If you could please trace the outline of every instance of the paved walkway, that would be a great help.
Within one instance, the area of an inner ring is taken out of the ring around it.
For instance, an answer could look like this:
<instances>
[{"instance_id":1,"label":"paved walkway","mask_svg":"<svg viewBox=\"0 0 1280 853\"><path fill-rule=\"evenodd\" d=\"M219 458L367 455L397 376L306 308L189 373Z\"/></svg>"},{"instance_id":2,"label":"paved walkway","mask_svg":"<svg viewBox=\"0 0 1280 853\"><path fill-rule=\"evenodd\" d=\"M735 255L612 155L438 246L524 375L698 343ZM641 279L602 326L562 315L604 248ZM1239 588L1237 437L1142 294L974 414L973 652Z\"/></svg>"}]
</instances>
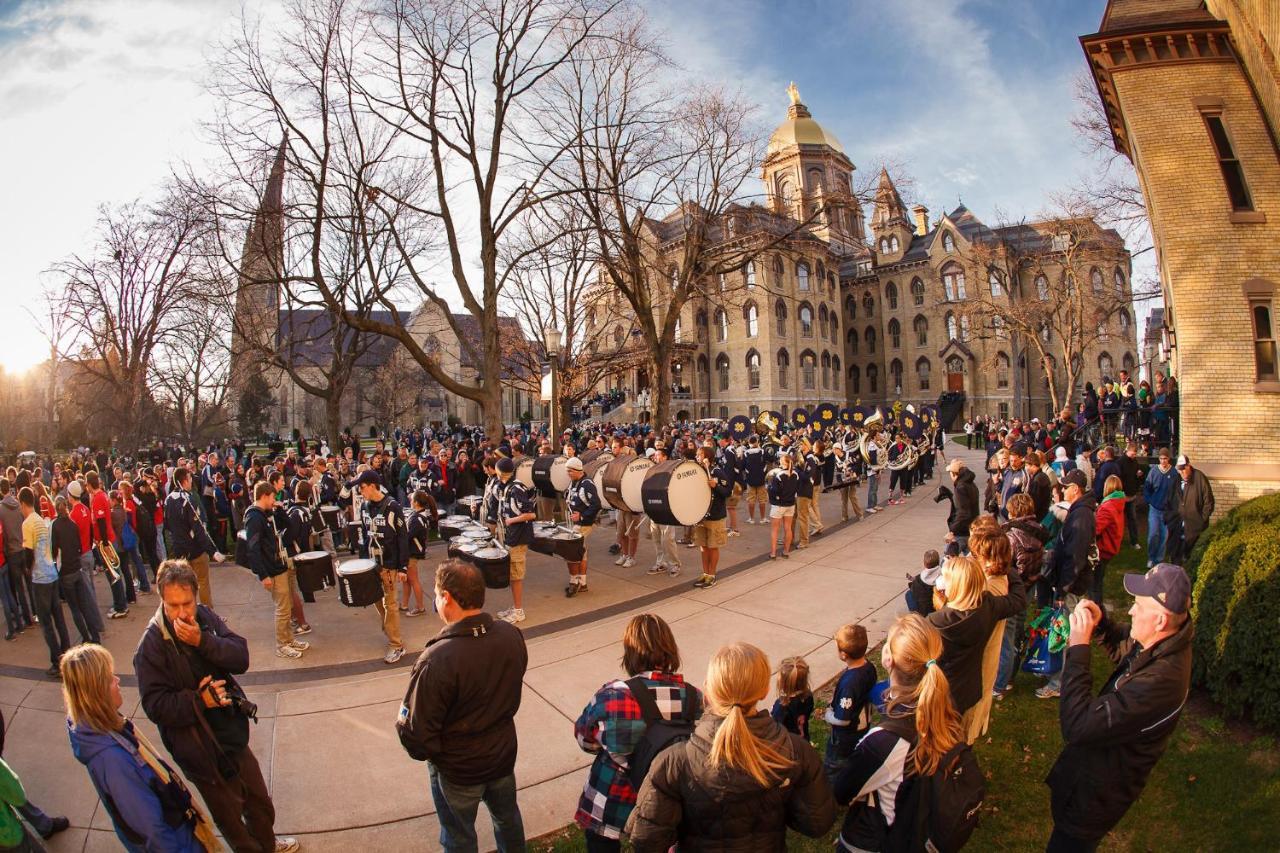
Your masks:
<instances>
[{"instance_id":1,"label":"paved walkway","mask_svg":"<svg viewBox=\"0 0 1280 853\"><path fill-rule=\"evenodd\" d=\"M948 505L934 503L937 477L900 506L840 526L837 494L822 498L827 532L787 560L767 560L767 527L746 524L723 552L721 582L711 591L694 590L698 552L684 548L686 570L677 578L644 576L653 547L642 543L637 567L623 571L605 560L608 536L593 535L589 593L565 600L562 562L532 554L524 627L530 656L518 726L521 745L516 770L527 835L533 838L569 823L591 758L577 748L570 727L596 688L620 673L620 632L630 615L655 611L671 623L680 645L684 673L700 684L711 654L728 639L746 639L762 647L775 665L786 655L802 654L809 660L815 685L835 675L839 666L831 636L842 623L859 621L877 644L902 607L906 572L917 570L922 550L940 545ZM374 611L342 608L328 591L308 611L314 644L299 665L273 656L267 599L245 570L229 567L215 570L215 604L250 641L253 669L246 681L261 713L251 738L276 803L278 833L299 835L309 851L391 846L411 850L438 850L438 829L423 766L406 758L392 729L414 654L396 668L381 664L382 641ZM84 769L72 757L65 738L60 687L43 676L47 653L38 632L31 631L0 649L0 706L9 724L5 758L22 777L30 798L48 812L68 815L73 828L49 845L55 851L119 849ZM130 619L108 623L107 643L122 673L132 673L131 652L157 598L143 597ZM403 620L411 653L441 627L437 616ZM137 689L125 686L125 710L150 736L156 733L138 705ZM506 591L490 591L487 608L494 611L510 605ZM483 808L481 839L493 843Z\"/></svg>"}]
</instances>

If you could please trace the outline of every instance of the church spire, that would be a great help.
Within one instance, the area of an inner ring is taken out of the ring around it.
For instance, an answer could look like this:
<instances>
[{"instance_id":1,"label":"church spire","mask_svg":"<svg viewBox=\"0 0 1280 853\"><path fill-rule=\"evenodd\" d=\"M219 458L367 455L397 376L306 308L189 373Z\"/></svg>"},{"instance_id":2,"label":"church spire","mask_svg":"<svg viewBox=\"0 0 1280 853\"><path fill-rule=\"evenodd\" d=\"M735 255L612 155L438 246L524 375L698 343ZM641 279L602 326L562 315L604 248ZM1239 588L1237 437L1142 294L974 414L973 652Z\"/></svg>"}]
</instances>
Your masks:
<instances>
[{"instance_id":1,"label":"church spire","mask_svg":"<svg viewBox=\"0 0 1280 853\"><path fill-rule=\"evenodd\" d=\"M872 221L873 230L879 231L887 229L893 223L900 221L910 228L905 205L892 180L886 168L882 168L879 178L879 185L877 190Z\"/></svg>"}]
</instances>

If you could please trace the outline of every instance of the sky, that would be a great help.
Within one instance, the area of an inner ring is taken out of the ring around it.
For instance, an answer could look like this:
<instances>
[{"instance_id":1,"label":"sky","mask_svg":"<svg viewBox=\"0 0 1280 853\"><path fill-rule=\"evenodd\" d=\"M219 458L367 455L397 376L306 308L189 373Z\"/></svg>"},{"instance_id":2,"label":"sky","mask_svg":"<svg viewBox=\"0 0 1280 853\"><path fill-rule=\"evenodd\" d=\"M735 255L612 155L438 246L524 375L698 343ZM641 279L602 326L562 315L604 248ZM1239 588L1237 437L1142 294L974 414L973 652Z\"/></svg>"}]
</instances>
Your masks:
<instances>
[{"instance_id":1,"label":"sky","mask_svg":"<svg viewBox=\"0 0 1280 853\"><path fill-rule=\"evenodd\" d=\"M907 203L923 202L935 218L962 202L988 224L1033 217L1048 207L1048 194L1067 187L1090 167L1068 124L1074 110L1072 80L1086 68L1077 36L1097 30L1106 0L668 0L641 0L656 24L667 32L671 55L691 78L734 85L760 106L766 126L785 119L788 83L794 81L813 116L838 138L857 168L868 170L886 161L901 171ZM18 372L45 358L49 348L36 321L42 289L59 285L48 268L73 254L89 252L100 207L151 197L182 162L203 162L215 156L201 125L214 108L206 89L208 64L243 12L271 20L280 0L0 0L0 251L0 295L9 327L0 336L0 367Z\"/></svg>"}]
</instances>

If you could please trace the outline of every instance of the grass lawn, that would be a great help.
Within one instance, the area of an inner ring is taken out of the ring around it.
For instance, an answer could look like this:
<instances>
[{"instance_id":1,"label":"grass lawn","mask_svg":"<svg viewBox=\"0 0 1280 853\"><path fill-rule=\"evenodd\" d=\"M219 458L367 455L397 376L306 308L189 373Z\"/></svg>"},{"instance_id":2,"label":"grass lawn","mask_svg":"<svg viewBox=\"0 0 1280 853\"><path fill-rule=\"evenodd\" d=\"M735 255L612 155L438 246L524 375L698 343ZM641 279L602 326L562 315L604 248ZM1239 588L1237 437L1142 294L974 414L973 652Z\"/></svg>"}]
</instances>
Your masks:
<instances>
[{"instance_id":1,"label":"grass lawn","mask_svg":"<svg viewBox=\"0 0 1280 853\"><path fill-rule=\"evenodd\" d=\"M1242 723L1224 721L1206 696L1194 692L1168 749L1150 776L1145 792L1099 849L1109 851L1236 851L1276 849L1280 835L1280 754L1273 736L1261 733ZM989 782L980 826L967 848L973 850L1043 850L1052 826L1045 776L1061 749L1056 700L1038 700L1033 694L1041 679L1023 672L1015 680L1015 691L994 706L990 734L975 747ZM1109 566L1106 587L1111 613L1127 622L1124 612L1132 600L1122 591L1122 573L1145 570L1145 551L1127 546ZM531 843L533 851L585 851L583 836L574 826ZM810 839L793 834L788 838L788 851L830 851L844 813L841 809L834 830L824 839ZM831 691L829 686L819 693L819 707L810 730L818 750L823 750L828 731L820 716ZM1094 646L1093 665L1096 690L1111 673L1111 665L1101 647ZM565 804L567 818L575 804ZM868 657L879 663L878 651Z\"/></svg>"}]
</instances>

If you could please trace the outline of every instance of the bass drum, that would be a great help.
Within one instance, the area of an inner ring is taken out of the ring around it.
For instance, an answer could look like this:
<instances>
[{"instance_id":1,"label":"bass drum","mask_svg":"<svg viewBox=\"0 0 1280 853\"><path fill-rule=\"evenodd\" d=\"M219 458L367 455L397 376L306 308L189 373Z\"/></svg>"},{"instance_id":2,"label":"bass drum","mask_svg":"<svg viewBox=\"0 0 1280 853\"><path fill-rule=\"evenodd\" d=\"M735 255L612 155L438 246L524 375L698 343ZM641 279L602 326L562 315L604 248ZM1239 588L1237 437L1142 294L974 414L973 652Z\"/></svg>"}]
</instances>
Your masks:
<instances>
[{"instance_id":1,"label":"bass drum","mask_svg":"<svg viewBox=\"0 0 1280 853\"><path fill-rule=\"evenodd\" d=\"M691 460L670 460L651 467L644 478L642 485L643 512L655 522L664 525L691 526L703 520L711 503L712 494L707 472L700 464Z\"/></svg>"},{"instance_id":2,"label":"bass drum","mask_svg":"<svg viewBox=\"0 0 1280 853\"><path fill-rule=\"evenodd\" d=\"M591 449L577 455L579 457L585 466L595 459L599 454L607 452L599 449Z\"/></svg>"},{"instance_id":3,"label":"bass drum","mask_svg":"<svg viewBox=\"0 0 1280 853\"><path fill-rule=\"evenodd\" d=\"M527 488L534 489L533 474L533 468L534 460L531 458L524 458L516 467L515 478Z\"/></svg>"},{"instance_id":4,"label":"bass drum","mask_svg":"<svg viewBox=\"0 0 1280 853\"><path fill-rule=\"evenodd\" d=\"M604 497L603 478L608 466L615 458L611 452L598 450L589 463L584 462L584 476L592 480L597 490L597 495Z\"/></svg>"},{"instance_id":5,"label":"bass drum","mask_svg":"<svg viewBox=\"0 0 1280 853\"><path fill-rule=\"evenodd\" d=\"M532 466L532 478L534 485L543 497L552 498L560 496L569 488L570 481L567 470L567 457L545 455L534 458Z\"/></svg>"},{"instance_id":6,"label":"bass drum","mask_svg":"<svg viewBox=\"0 0 1280 853\"><path fill-rule=\"evenodd\" d=\"M607 465L603 474L601 496L615 509L633 512L642 512L644 508L641 489L646 473L655 464L646 456L625 456L614 460Z\"/></svg>"}]
</instances>

